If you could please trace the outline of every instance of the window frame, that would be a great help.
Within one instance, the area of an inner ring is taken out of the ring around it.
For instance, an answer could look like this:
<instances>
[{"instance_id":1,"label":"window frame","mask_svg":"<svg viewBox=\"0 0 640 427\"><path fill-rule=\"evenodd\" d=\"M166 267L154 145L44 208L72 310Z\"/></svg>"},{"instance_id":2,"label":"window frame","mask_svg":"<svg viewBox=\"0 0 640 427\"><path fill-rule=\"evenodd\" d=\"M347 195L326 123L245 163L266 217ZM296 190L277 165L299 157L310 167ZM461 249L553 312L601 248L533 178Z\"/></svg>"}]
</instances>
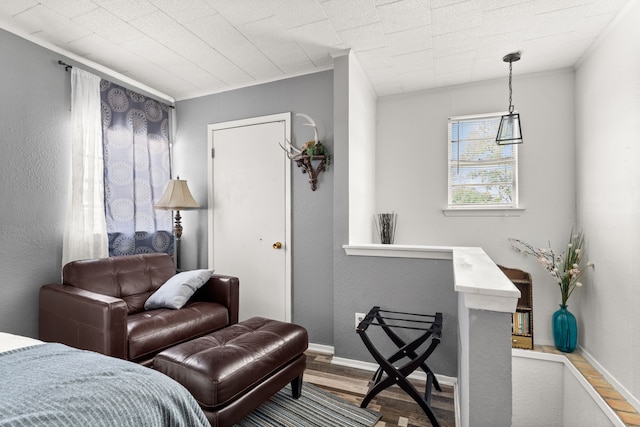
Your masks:
<instances>
[{"instance_id":1,"label":"window frame","mask_svg":"<svg viewBox=\"0 0 640 427\"><path fill-rule=\"evenodd\" d=\"M465 212L476 213L485 216L506 216L519 215L523 210L519 205L519 187L518 183L519 167L518 145L514 144L510 145L513 151L512 160L506 161L499 161L498 164L513 163L513 180L511 184L513 198L512 202L506 203L488 203L466 204L456 204L452 203L453 191L454 186L452 183L452 168L456 161L452 157L452 126L454 122L458 122L494 118L498 120L507 112L496 112L494 113L488 113L449 117L447 123L448 130L447 139L447 208L442 211L448 216L459 216L460 213Z\"/></svg>"}]
</instances>

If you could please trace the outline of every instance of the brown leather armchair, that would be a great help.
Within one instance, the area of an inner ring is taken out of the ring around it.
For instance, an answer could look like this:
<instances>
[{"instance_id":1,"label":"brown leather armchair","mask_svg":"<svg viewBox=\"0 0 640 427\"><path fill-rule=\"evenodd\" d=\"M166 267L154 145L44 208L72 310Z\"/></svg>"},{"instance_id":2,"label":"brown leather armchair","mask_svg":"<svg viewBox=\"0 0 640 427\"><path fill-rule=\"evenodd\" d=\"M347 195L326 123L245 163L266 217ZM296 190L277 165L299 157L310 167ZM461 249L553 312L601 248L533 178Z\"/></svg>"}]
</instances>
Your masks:
<instances>
[{"instance_id":1,"label":"brown leather armchair","mask_svg":"<svg viewBox=\"0 0 640 427\"><path fill-rule=\"evenodd\" d=\"M177 310L164 308L151 310L144 310L144 304L148 297L176 273L172 258L166 254L142 254L71 262L63 267L63 283L42 285L39 295L39 338L44 341L58 342L78 348L89 350L147 365L151 364L154 355L165 349L238 322L239 279L235 277L216 274L191 297L185 306Z\"/></svg>"}]
</instances>

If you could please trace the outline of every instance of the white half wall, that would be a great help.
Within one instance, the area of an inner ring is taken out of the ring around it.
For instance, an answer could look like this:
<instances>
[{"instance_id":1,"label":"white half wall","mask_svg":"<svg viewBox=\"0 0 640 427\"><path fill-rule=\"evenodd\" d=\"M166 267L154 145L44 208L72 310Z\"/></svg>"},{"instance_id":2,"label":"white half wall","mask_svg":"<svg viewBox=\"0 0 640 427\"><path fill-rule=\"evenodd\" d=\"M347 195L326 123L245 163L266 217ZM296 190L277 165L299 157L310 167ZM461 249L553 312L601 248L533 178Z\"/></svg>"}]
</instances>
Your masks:
<instances>
[{"instance_id":1,"label":"white half wall","mask_svg":"<svg viewBox=\"0 0 640 427\"><path fill-rule=\"evenodd\" d=\"M611 408L565 356L561 355L514 349L512 360L513 414L512 427L544 427L624 426Z\"/></svg>"}]
</instances>

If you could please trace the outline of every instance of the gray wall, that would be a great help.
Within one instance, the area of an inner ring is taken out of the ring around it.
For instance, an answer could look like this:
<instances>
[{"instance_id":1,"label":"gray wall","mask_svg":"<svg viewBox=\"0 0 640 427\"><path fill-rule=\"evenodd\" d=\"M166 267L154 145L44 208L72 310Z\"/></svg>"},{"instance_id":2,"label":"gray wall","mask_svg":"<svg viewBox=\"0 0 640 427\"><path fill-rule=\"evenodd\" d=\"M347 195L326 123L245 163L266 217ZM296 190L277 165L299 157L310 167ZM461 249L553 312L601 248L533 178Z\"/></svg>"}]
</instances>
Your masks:
<instances>
[{"instance_id":1,"label":"gray wall","mask_svg":"<svg viewBox=\"0 0 640 427\"><path fill-rule=\"evenodd\" d=\"M458 341L457 296L453 288L453 271L452 262L447 260L435 260L348 256L344 254L344 249L336 249L336 261L334 299L334 344L337 357L374 362L354 329L354 312L366 312L373 306L379 306L384 309L414 313L432 314L436 312L443 312L443 331L441 343L438 348L429 359L428 364L438 374L457 377L457 345ZM397 349L380 329L372 327L366 332L383 355L390 355ZM408 342L416 338L421 333L414 331L395 331Z\"/></svg>"},{"instance_id":2,"label":"gray wall","mask_svg":"<svg viewBox=\"0 0 640 427\"><path fill-rule=\"evenodd\" d=\"M429 358L429 366L435 373L450 376L457 376L457 296L453 287L453 270L452 261L392 258L347 256L343 248L349 241L349 105L350 101L349 80L350 74L348 56L343 56L335 59L334 78L335 173L333 248L334 292L333 323L335 356L355 360L374 361L354 329L354 315L357 311L366 313L373 305L389 310L431 314L439 311L443 313L443 338L438 350ZM396 349L383 334L372 329L367 333L380 350L388 357Z\"/></svg>"},{"instance_id":3,"label":"gray wall","mask_svg":"<svg viewBox=\"0 0 640 427\"><path fill-rule=\"evenodd\" d=\"M293 237L293 321L308 329L311 343L335 346L336 356L361 360L373 361L354 329L354 312L367 312L374 304L388 308L426 313L441 311L445 314L445 332L443 342L429 364L439 374L456 376L457 308L450 261L347 257L342 247L348 240L348 137L334 138L334 132L344 134L346 115L342 113L348 90L334 90L334 72L327 71L319 73L178 102L176 108L176 135L174 147L174 172L187 180L195 198L205 207L207 199L207 124L290 111L293 115L292 133L294 142L300 144L309 139L309 130L295 114L302 112L310 115L317 122L321 140L325 141L333 154L332 163L328 173L321 174L317 191L312 192L305 176L293 165L292 185ZM206 267L208 254L207 243L208 213L204 210L183 212L185 232L182 243L183 268ZM385 343L384 349L393 348Z\"/></svg>"},{"instance_id":4,"label":"gray wall","mask_svg":"<svg viewBox=\"0 0 640 427\"><path fill-rule=\"evenodd\" d=\"M320 139L333 154L333 72L326 71L319 73L178 102L176 106L176 136L174 146L174 173L189 181L189 186L194 196L202 206L207 206L207 124L291 111L292 115L292 141L299 146L314 137L310 128L301 124L307 121L295 116L296 112L310 115L317 124ZM333 283L331 230L333 229L333 164L319 176L317 190L312 192L307 177L292 163L292 269L293 273L292 284L292 320L308 329L311 343L333 345ZM208 221L206 209L183 212L182 268L206 268L208 257L207 237L208 233ZM219 272L229 274L234 272Z\"/></svg>"},{"instance_id":5,"label":"gray wall","mask_svg":"<svg viewBox=\"0 0 640 427\"><path fill-rule=\"evenodd\" d=\"M70 73L56 62L60 60L73 65L74 61L0 29L0 54L4 59L0 63L0 146L2 150L0 157L0 279L0 331L38 337L38 291L41 285L61 281L62 243L67 199L70 162ZM132 87L115 78L83 66L86 70L124 86ZM146 91L132 88L142 93Z\"/></svg>"},{"instance_id":6,"label":"gray wall","mask_svg":"<svg viewBox=\"0 0 640 427\"><path fill-rule=\"evenodd\" d=\"M467 311L469 318L469 363L468 394L469 402L460 402L461 410L462 425L477 427L507 426L512 424L512 376L511 345L511 313L507 313L473 309Z\"/></svg>"},{"instance_id":7,"label":"gray wall","mask_svg":"<svg viewBox=\"0 0 640 427\"><path fill-rule=\"evenodd\" d=\"M0 55L4 58L0 63L0 145L2 151L0 158L0 266L0 331L37 337L38 290L42 284L59 280L68 179L70 123L70 92L69 73L56 63L60 56L0 29Z\"/></svg>"}]
</instances>

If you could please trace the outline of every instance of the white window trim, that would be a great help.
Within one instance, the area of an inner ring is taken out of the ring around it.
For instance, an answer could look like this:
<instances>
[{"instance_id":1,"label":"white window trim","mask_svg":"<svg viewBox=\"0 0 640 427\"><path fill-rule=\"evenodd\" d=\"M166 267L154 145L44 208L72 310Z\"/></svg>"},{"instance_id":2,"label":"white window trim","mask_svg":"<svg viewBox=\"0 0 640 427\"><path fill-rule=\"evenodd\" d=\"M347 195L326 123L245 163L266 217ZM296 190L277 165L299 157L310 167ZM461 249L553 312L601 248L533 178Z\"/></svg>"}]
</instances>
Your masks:
<instances>
[{"instance_id":1,"label":"white window trim","mask_svg":"<svg viewBox=\"0 0 640 427\"><path fill-rule=\"evenodd\" d=\"M474 216L479 217L515 217L523 215L526 209L521 207L513 208L501 208L479 207L457 207L455 208L443 208L442 211L445 216L454 217L470 217Z\"/></svg>"},{"instance_id":2,"label":"white window trim","mask_svg":"<svg viewBox=\"0 0 640 427\"><path fill-rule=\"evenodd\" d=\"M499 117L509 112L496 112L494 113L488 113L460 116L453 116L448 118L447 153L447 172L448 176L447 185L447 207L442 209L443 215L452 217L475 216L498 217L507 217L520 216L526 210L519 205L519 167L518 148L516 144L514 147L514 171L515 177L514 188L515 192L514 197L514 203L507 205L503 204L485 205L475 205L451 206L451 168L449 167L450 157L450 129L451 121L460 121L493 117Z\"/></svg>"}]
</instances>

